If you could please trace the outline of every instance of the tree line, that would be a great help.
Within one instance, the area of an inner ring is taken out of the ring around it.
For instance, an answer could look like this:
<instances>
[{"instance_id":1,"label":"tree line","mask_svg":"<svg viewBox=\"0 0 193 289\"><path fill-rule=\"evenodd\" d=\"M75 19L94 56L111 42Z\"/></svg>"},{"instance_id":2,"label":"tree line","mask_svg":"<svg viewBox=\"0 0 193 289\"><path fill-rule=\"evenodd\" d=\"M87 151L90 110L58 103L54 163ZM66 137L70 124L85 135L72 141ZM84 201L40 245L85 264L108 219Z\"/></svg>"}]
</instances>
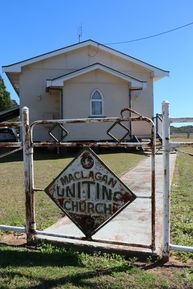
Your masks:
<instances>
[{"instance_id":1,"label":"tree line","mask_svg":"<svg viewBox=\"0 0 193 289\"><path fill-rule=\"evenodd\" d=\"M174 133L172 134L179 133L193 133L193 125L189 125L185 126L177 127L171 126L170 131L171 129L171 134Z\"/></svg>"},{"instance_id":2,"label":"tree line","mask_svg":"<svg viewBox=\"0 0 193 289\"><path fill-rule=\"evenodd\" d=\"M0 112L4 111L5 110L9 109L17 105L17 103L13 100L11 99L10 94L7 90L5 86L4 82L1 76L0 77Z\"/></svg>"}]
</instances>

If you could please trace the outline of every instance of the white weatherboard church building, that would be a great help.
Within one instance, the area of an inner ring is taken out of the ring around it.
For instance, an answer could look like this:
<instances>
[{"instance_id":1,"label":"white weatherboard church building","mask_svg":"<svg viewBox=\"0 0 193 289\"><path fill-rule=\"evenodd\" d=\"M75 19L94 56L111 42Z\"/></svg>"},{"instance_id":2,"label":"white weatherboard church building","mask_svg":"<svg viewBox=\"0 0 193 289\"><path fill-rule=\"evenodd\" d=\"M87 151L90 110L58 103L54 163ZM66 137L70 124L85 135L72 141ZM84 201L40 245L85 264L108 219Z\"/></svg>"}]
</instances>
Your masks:
<instances>
[{"instance_id":1,"label":"white weatherboard church building","mask_svg":"<svg viewBox=\"0 0 193 289\"><path fill-rule=\"evenodd\" d=\"M92 118L119 117L121 109L126 107L130 107L145 116L152 118L154 114L153 106L154 102L153 89L154 81L169 75L169 72L149 64L125 54L92 40L88 40L9 65L3 66L3 70L6 74L19 96L20 100L20 107L28 106L30 110L30 121L45 119L51 119ZM81 124L65 126L70 132L65 141L86 140L108 140L111 138L106 134L106 130L112 125L108 123L104 124ZM145 137L149 135L149 128L144 124L139 122L132 126L132 133L139 137ZM35 140L49 140L48 127L42 126L35 131Z\"/></svg>"}]
</instances>

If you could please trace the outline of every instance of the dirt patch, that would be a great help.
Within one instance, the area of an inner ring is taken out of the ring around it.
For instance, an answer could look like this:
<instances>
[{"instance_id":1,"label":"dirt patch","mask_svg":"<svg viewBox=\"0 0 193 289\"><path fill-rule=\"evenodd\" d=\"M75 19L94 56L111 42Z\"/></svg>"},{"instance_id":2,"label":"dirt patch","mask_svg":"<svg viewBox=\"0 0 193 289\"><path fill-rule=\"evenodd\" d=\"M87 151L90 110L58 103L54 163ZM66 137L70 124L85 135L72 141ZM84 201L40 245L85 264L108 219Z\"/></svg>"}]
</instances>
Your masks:
<instances>
[{"instance_id":1,"label":"dirt patch","mask_svg":"<svg viewBox=\"0 0 193 289\"><path fill-rule=\"evenodd\" d=\"M160 270L164 269L164 270L169 272L172 268L180 269L183 268L191 268L193 265L193 261L192 259L188 260L186 261L188 262L184 262L180 260L175 257L171 256L169 261L167 263L163 264L159 264L159 261L157 265L155 262L155 267L150 268L147 270L154 272L159 273Z\"/></svg>"},{"instance_id":2,"label":"dirt patch","mask_svg":"<svg viewBox=\"0 0 193 289\"><path fill-rule=\"evenodd\" d=\"M8 234L4 234L0 235L0 244L15 246L19 246L27 244L26 243L26 234L16 233L6 233Z\"/></svg>"},{"instance_id":3,"label":"dirt patch","mask_svg":"<svg viewBox=\"0 0 193 289\"><path fill-rule=\"evenodd\" d=\"M176 281L178 285L177 287L170 287L173 288L177 288L181 289L192 288L193 284L189 288L189 282L186 288L183 282L183 284L178 284L178 283L177 279L182 280L182 276L183 272L187 272L187 274L193 274L193 260L191 259L186 262L184 262L180 260L175 257L171 256L169 261L167 263L163 263L159 261L152 263L146 264L148 263L143 264L140 268L145 271L149 273L153 273L159 277L164 278L167 280L174 280L176 277Z\"/></svg>"}]
</instances>

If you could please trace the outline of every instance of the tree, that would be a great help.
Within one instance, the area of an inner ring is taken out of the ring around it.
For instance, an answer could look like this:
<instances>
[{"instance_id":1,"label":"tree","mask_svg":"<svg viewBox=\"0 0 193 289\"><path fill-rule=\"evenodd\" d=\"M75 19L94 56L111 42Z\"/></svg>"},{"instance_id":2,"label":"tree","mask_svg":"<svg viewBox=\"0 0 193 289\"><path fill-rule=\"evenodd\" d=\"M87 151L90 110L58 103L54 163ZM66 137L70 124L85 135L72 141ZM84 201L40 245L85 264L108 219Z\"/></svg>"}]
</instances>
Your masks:
<instances>
[{"instance_id":1,"label":"tree","mask_svg":"<svg viewBox=\"0 0 193 289\"><path fill-rule=\"evenodd\" d=\"M3 80L1 76L0 77L0 111L3 111L12 107L13 105L12 101L10 97L10 93L7 91Z\"/></svg>"}]
</instances>

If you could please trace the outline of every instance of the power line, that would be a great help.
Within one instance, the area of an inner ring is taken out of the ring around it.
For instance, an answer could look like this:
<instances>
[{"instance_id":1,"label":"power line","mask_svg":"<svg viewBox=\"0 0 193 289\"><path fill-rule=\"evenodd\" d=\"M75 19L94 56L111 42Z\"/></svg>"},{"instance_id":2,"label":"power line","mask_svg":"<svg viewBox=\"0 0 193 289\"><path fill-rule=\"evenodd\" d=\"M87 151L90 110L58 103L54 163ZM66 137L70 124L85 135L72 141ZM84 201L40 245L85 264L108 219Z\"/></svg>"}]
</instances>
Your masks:
<instances>
[{"instance_id":1,"label":"power line","mask_svg":"<svg viewBox=\"0 0 193 289\"><path fill-rule=\"evenodd\" d=\"M148 39L160 36L161 35L167 34L177 30L179 30L188 26L193 25L193 22L191 22L184 25L180 26L179 26L169 30L165 31L159 33L144 37L133 39L126 41L115 42L107 43L105 44L110 45L121 44L135 42Z\"/></svg>"}]
</instances>

